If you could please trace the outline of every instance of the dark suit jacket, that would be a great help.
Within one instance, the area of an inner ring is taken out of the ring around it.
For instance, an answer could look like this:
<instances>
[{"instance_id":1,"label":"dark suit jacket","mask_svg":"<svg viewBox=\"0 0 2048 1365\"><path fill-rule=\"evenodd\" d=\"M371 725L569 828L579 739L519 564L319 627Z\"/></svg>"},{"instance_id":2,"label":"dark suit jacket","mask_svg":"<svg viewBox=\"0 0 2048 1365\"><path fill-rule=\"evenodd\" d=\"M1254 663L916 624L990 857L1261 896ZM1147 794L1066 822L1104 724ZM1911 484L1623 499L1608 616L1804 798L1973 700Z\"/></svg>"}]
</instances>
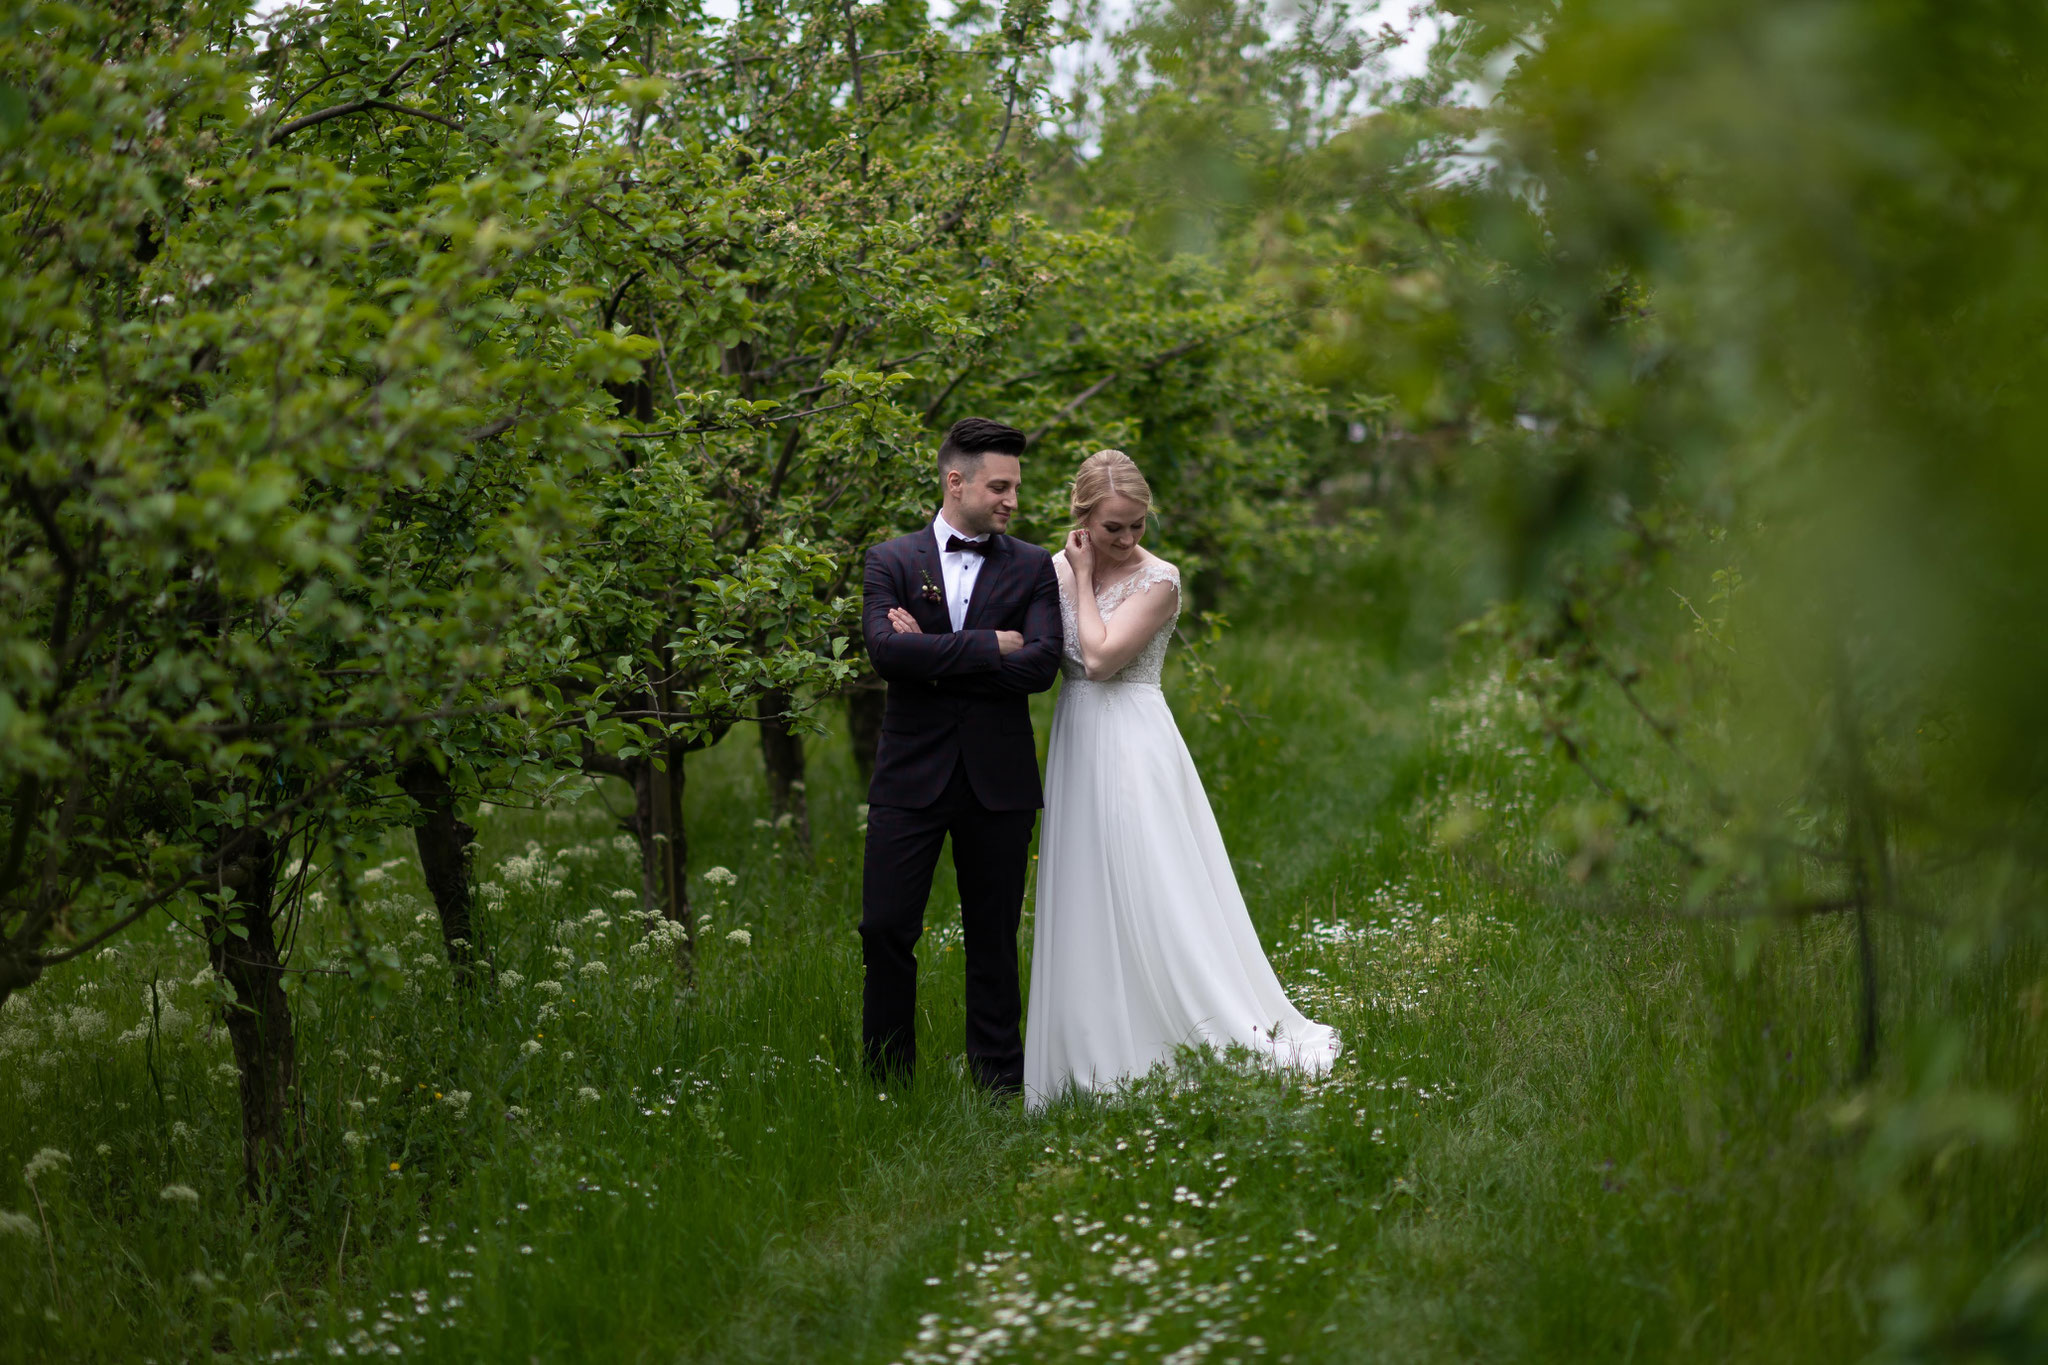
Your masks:
<instances>
[{"instance_id":1,"label":"dark suit jacket","mask_svg":"<svg viewBox=\"0 0 2048 1365\"><path fill-rule=\"evenodd\" d=\"M962 758L974 793L985 809L1001 811L1037 809L1043 799L1027 696L1050 688L1058 673L1062 636L1057 584L1050 556L1044 549L998 533L979 572L961 631L951 630L937 545L930 525L870 549L864 572L863 625L868 656L889 689L869 795L870 804L919 808L937 801ZM897 635L886 618L891 607L906 607L925 633ZM1024 648L1002 657L994 634L997 630L1020 631ZM939 601L927 597L926 584L937 586Z\"/></svg>"}]
</instances>

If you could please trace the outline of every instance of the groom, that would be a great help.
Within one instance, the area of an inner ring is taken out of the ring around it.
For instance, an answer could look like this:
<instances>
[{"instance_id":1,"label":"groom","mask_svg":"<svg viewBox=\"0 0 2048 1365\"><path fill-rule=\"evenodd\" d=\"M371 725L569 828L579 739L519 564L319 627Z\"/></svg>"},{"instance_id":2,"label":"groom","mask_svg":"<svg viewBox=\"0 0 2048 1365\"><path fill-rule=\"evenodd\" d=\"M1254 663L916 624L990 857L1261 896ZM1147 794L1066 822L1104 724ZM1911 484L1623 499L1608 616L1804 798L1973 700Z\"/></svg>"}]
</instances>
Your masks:
<instances>
[{"instance_id":1,"label":"groom","mask_svg":"<svg viewBox=\"0 0 2048 1365\"><path fill-rule=\"evenodd\" d=\"M1021 1090L1023 1056L1016 942L1031 833L1042 796L1027 696L1050 688L1058 671L1062 632L1055 575L1047 551L1004 534L1017 506L1025 435L999 422L970 417L951 426L937 454L943 504L932 524L870 549L864 566L863 628L869 658L889 688L870 790L863 885L864 1043L869 1066L879 1077L907 1076L915 1060L916 943L942 842L951 833L965 939L967 1060L975 1080L1000 1098Z\"/></svg>"}]
</instances>

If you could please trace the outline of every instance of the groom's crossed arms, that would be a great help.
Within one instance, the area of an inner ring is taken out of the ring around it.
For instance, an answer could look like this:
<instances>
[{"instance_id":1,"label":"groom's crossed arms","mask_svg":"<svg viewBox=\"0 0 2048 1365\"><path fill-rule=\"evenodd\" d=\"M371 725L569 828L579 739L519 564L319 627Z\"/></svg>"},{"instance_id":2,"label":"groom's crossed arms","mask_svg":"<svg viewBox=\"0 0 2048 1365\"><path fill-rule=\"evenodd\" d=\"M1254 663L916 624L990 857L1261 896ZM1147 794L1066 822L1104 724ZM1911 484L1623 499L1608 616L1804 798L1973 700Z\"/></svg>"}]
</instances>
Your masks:
<instances>
[{"instance_id":1,"label":"groom's crossed arms","mask_svg":"<svg viewBox=\"0 0 2048 1365\"><path fill-rule=\"evenodd\" d=\"M1005 547L1002 580L977 584L975 617L1001 623L994 627L924 632L920 624L905 632L890 620L898 612L916 624L911 559L897 541L872 548L865 558L862 623L868 654L879 676L892 683L932 683L936 689L961 694L1027 694L1047 690L1057 675L1062 637L1057 582L1048 553L1012 538ZM1006 629L1021 635L1022 644L1005 654L998 637ZM981 570L985 576L1000 567L992 561Z\"/></svg>"}]
</instances>

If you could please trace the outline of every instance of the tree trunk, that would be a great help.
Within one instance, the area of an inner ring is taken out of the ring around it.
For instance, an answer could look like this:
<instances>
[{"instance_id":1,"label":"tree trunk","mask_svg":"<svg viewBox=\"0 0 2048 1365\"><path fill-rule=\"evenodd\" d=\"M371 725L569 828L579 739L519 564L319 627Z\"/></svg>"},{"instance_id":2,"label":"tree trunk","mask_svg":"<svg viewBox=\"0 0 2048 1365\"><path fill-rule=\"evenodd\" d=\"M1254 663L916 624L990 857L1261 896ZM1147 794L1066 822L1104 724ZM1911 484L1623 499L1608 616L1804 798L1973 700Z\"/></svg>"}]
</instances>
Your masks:
<instances>
[{"instance_id":1,"label":"tree trunk","mask_svg":"<svg viewBox=\"0 0 2048 1365\"><path fill-rule=\"evenodd\" d=\"M471 868L476 830L454 814L454 791L445 776L431 762L420 760L406 766L399 775L403 789L421 808L415 820L416 843L424 878L438 910L448 960L458 969L465 968L474 956Z\"/></svg>"},{"instance_id":2,"label":"tree trunk","mask_svg":"<svg viewBox=\"0 0 2048 1365\"><path fill-rule=\"evenodd\" d=\"M846 693L850 742L863 796L871 779L880 739L882 719L886 700L886 683L876 675L869 673L856 682Z\"/></svg>"},{"instance_id":3,"label":"tree trunk","mask_svg":"<svg viewBox=\"0 0 2048 1365\"><path fill-rule=\"evenodd\" d=\"M801 737L792 732L784 719L793 702L789 694L777 691L764 694L757 704L757 717L771 809L776 819L788 815L799 842L807 854L810 847L810 831L805 790L805 756Z\"/></svg>"},{"instance_id":4,"label":"tree trunk","mask_svg":"<svg viewBox=\"0 0 2048 1365\"><path fill-rule=\"evenodd\" d=\"M1859 979L1859 1018L1857 1058L1854 1075L1857 1084L1867 1083L1876 1069L1879 1041L1879 995L1876 960L1868 909L1859 894L1854 913L1858 945Z\"/></svg>"},{"instance_id":5,"label":"tree trunk","mask_svg":"<svg viewBox=\"0 0 2048 1365\"><path fill-rule=\"evenodd\" d=\"M659 767L651 760L637 760L634 772L635 807L634 832L641 846L642 906L684 926L689 933L688 946L695 946L688 894L686 864L687 842L683 813L685 744L670 742L666 744L665 767Z\"/></svg>"},{"instance_id":6,"label":"tree trunk","mask_svg":"<svg viewBox=\"0 0 2048 1365\"><path fill-rule=\"evenodd\" d=\"M641 760L635 773L636 821L641 849L643 906L685 927L685 936L680 961L686 972L693 968L694 930L688 897L686 862L687 845L683 814L685 744L666 742L665 766L659 767L651 760Z\"/></svg>"},{"instance_id":7,"label":"tree trunk","mask_svg":"<svg viewBox=\"0 0 2048 1365\"><path fill-rule=\"evenodd\" d=\"M687 885L687 837L683 811L686 776L684 758L689 746L670 740L666 744L665 769L658 773L660 852L659 888L662 896L661 909L665 917L690 929L691 917Z\"/></svg>"},{"instance_id":8,"label":"tree trunk","mask_svg":"<svg viewBox=\"0 0 2048 1365\"><path fill-rule=\"evenodd\" d=\"M25 989L34 984L42 974L43 969L29 960L35 948L10 943L0 943L0 1007L17 991Z\"/></svg>"},{"instance_id":9,"label":"tree trunk","mask_svg":"<svg viewBox=\"0 0 2048 1365\"><path fill-rule=\"evenodd\" d=\"M304 1175L299 1141L303 1120L296 1069L295 1040L272 913L279 855L269 835L258 833L248 848L222 868L221 883L233 896L224 914L218 908L206 916L212 969L228 981L236 998L222 1009L240 1079L245 1186L253 1199L277 1182L294 1183Z\"/></svg>"},{"instance_id":10,"label":"tree trunk","mask_svg":"<svg viewBox=\"0 0 2048 1365\"><path fill-rule=\"evenodd\" d=\"M656 837L658 829L655 813L656 800L655 773L651 760L641 758L627 761L634 797L634 810L629 826L639 846L641 879L641 906L644 911L655 911L661 907L661 897Z\"/></svg>"}]
</instances>

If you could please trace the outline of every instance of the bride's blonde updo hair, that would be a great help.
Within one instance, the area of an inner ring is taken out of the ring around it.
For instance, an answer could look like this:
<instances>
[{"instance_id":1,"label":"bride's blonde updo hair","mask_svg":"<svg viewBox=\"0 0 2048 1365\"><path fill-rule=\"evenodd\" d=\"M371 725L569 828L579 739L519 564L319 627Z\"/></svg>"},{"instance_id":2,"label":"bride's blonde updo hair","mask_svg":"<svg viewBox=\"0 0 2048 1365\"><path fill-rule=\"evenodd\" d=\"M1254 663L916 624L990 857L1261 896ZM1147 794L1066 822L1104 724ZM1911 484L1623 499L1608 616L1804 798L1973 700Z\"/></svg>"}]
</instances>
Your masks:
<instances>
[{"instance_id":1,"label":"bride's blonde updo hair","mask_svg":"<svg viewBox=\"0 0 2048 1365\"><path fill-rule=\"evenodd\" d=\"M1096 452L1084 460L1073 482L1070 501L1071 520L1075 526L1083 525L1098 505L1111 496L1122 496L1139 503L1149 513L1152 509L1152 495L1147 482L1134 461L1121 450L1105 449Z\"/></svg>"}]
</instances>

